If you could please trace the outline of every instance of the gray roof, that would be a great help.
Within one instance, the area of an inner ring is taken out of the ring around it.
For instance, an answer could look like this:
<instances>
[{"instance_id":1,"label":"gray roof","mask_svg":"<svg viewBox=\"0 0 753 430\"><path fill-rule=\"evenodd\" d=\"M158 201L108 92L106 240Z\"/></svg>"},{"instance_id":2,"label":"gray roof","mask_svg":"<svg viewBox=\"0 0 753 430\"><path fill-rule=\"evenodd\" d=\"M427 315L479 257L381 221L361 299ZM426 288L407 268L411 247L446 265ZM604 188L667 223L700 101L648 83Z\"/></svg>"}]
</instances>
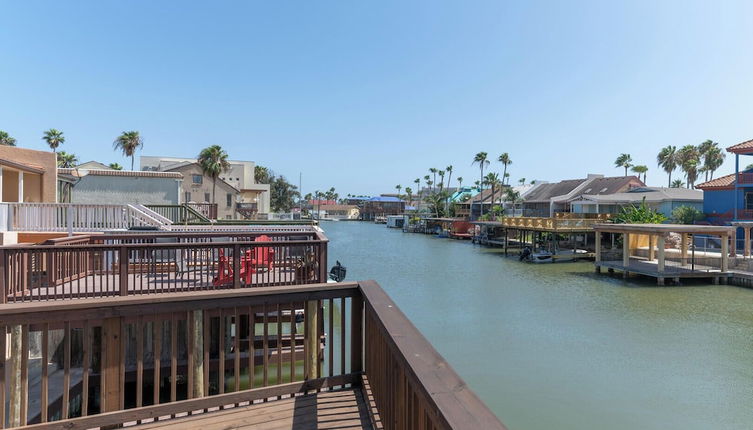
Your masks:
<instances>
[{"instance_id":1,"label":"gray roof","mask_svg":"<svg viewBox=\"0 0 753 430\"><path fill-rule=\"evenodd\" d=\"M626 192L604 195L582 195L583 199L601 203L640 203L645 196L647 202L679 201L696 202L703 202L703 192L698 190L683 188L645 187L639 187Z\"/></svg>"},{"instance_id":2,"label":"gray roof","mask_svg":"<svg viewBox=\"0 0 753 430\"><path fill-rule=\"evenodd\" d=\"M526 203L548 203L552 197L561 196L569 193L582 183L586 181L586 179L575 179L571 180L566 180L550 184L542 184L526 195L524 201Z\"/></svg>"}]
</instances>

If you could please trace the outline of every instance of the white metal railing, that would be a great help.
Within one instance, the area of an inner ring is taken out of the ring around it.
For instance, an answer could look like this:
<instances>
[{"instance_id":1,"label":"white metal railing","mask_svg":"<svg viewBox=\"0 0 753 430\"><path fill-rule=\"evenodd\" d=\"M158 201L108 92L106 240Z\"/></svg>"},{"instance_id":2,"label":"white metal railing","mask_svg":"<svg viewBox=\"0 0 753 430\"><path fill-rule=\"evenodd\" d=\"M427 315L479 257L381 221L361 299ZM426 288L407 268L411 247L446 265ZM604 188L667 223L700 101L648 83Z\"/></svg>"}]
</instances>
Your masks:
<instances>
[{"instance_id":1,"label":"white metal railing","mask_svg":"<svg viewBox=\"0 0 753 430\"><path fill-rule=\"evenodd\" d=\"M0 211L0 222L0 229L11 231L66 232L89 232L113 230L123 230L139 226L147 226L163 229L167 227L163 221L147 213L132 205L55 203L2 203ZM1 222L4 215L6 219L5 223Z\"/></svg>"},{"instance_id":2,"label":"white metal railing","mask_svg":"<svg viewBox=\"0 0 753 430\"><path fill-rule=\"evenodd\" d=\"M141 204L132 205L141 212L150 217L154 219L163 225L170 225L174 223L171 220L165 217L153 210Z\"/></svg>"}]
</instances>

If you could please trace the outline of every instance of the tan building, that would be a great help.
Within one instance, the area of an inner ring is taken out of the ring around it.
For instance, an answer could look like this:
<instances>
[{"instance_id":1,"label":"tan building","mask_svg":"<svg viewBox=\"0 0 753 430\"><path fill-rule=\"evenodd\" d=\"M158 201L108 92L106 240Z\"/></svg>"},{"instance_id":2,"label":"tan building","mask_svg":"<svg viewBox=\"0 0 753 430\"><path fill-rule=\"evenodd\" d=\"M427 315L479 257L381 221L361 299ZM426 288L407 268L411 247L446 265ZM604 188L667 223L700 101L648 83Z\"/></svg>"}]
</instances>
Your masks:
<instances>
[{"instance_id":1,"label":"tan building","mask_svg":"<svg viewBox=\"0 0 753 430\"><path fill-rule=\"evenodd\" d=\"M0 146L0 202L57 202L57 162L55 153L46 151L40 151L8 146Z\"/></svg>"},{"instance_id":2,"label":"tan building","mask_svg":"<svg viewBox=\"0 0 753 430\"><path fill-rule=\"evenodd\" d=\"M240 200L240 191L219 177L216 181L216 201L212 201L213 185L213 181L211 177L205 175L197 162L183 162L165 170L165 172L177 172L182 174L183 178L180 189L180 203L195 204L198 208L205 204L216 203L216 219L238 219L237 205ZM202 211L206 216L209 213Z\"/></svg>"},{"instance_id":3,"label":"tan building","mask_svg":"<svg viewBox=\"0 0 753 430\"><path fill-rule=\"evenodd\" d=\"M312 211L316 213L318 210L318 219L341 219L354 220L358 219L360 215L360 211L358 207L353 205L329 204L327 205L314 206Z\"/></svg>"},{"instance_id":4,"label":"tan building","mask_svg":"<svg viewBox=\"0 0 753 430\"><path fill-rule=\"evenodd\" d=\"M241 192L237 203L241 203L239 208L245 217L252 217L258 214L265 214L271 212L270 205L270 184L260 184L255 182L255 163L251 161L229 160L230 169L221 174L220 179ZM169 157L159 156L140 156L140 170L151 171L168 171L183 164L196 162L196 158Z\"/></svg>"}]
</instances>

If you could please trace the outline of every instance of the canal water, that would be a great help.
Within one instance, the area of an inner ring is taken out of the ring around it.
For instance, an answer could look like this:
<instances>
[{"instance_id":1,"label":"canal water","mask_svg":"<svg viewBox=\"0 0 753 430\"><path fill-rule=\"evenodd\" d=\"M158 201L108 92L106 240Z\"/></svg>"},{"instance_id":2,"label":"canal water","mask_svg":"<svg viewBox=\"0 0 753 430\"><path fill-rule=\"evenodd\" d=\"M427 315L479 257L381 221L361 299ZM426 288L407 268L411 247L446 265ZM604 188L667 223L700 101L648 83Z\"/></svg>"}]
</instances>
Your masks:
<instances>
[{"instance_id":1,"label":"canal water","mask_svg":"<svg viewBox=\"0 0 753 430\"><path fill-rule=\"evenodd\" d=\"M338 259L348 268L348 280L376 279L453 367L510 429L530 430L547 429L753 429L753 290L736 287L696 284L679 287L657 287L652 283L593 274L592 263L526 264L502 255L499 250L475 246L471 243L402 232L371 223L331 222L322 224L330 240L329 257L332 264Z\"/></svg>"}]
</instances>

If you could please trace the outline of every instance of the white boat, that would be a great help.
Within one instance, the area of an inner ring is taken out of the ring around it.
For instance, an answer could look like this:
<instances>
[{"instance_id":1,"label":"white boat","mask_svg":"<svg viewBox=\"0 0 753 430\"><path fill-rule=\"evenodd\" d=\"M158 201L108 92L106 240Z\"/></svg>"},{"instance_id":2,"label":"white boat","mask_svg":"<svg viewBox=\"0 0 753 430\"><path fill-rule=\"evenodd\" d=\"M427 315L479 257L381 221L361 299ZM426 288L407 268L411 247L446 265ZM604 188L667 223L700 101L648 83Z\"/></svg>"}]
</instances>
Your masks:
<instances>
[{"instance_id":1,"label":"white boat","mask_svg":"<svg viewBox=\"0 0 753 430\"><path fill-rule=\"evenodd\" d=\"M546 250L540 250L527 254L523 259L528 262L539 264L544 263L552 263L556 261L561 262L576 261L587 256L587 250L576 249L574 250L562 250L558 251L554 254Z\"/></svg>"}]
</instances>

